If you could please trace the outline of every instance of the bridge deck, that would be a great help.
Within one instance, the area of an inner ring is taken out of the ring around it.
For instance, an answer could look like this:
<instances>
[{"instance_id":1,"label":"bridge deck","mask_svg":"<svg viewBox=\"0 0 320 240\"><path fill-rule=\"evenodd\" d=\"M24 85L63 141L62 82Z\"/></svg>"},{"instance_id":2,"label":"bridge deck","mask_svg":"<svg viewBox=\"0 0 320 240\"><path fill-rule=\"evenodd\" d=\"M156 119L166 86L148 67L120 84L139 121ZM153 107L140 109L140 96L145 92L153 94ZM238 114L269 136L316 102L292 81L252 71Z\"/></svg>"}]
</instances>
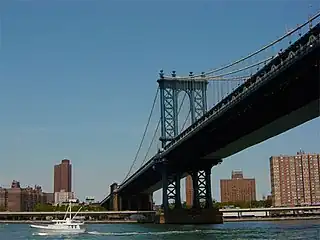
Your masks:
<instances>
[{"instance_id":1,"label":"bridge deck","mask_svg":"<svg viewBox=\"0 0 320 240\"><path fill-rule=\"evenodd\" d=\"M256 144L312 119L319 116L319 91L320 87L319 72L320 40L319 41L320 23L284 52L272 61L248 81L231 94L196 123L183 132L160 156L167 158L172 172L179 171L187 171L193 168L196 164L209 162L218 164L217 159L228 157L246 148ZM133 193L144 191L152 192L160 188L161 176L155 167L156 163L155 159L152 159L120 186L118 190L122 192ZM311 46L308 42L311 34L318 36L315 42Z\"/></svg>"}]
</instances>

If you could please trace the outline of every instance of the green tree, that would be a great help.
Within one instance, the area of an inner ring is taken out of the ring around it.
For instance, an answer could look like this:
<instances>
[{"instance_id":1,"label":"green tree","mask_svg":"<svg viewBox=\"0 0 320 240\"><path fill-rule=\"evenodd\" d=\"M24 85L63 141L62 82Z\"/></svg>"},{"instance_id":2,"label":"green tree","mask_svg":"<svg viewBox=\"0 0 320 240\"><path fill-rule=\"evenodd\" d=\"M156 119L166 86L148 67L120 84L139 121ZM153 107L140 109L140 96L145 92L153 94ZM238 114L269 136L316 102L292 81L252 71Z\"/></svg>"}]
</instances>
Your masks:
<instances>
[{"instance_id":1,"label":"green tree","mask_svg":"<svg viewBox=\"0 0 320 240\"><path fill-rule=\"evenodd\" d=\"M52 205L48 204L43 204L40 203L36 204L33 210L37 212L50 212L54 211L54 207Z\"/></svg>"},{"instance_id":2,"label":"green tree","mask_svg":"<svg viewBox=\"0 0 320 240\"><path fill-rule=\"evenodd\" d=\"M268 198L270 199L267 198L265 201L265 203L264 207L268 208L272 206L272 199Z\"/></svg>"},{"instance_id":3,"label":"green tree","mask_svg":"<svg viewBox=\"0 0 320 240\"><path fill-rule=\"evenodd\" d=\"M99 205L93 204L91 205L87 205L82 208L82 211L105 211L107 210L103 207Z\"/></svg>"}]
</instances>

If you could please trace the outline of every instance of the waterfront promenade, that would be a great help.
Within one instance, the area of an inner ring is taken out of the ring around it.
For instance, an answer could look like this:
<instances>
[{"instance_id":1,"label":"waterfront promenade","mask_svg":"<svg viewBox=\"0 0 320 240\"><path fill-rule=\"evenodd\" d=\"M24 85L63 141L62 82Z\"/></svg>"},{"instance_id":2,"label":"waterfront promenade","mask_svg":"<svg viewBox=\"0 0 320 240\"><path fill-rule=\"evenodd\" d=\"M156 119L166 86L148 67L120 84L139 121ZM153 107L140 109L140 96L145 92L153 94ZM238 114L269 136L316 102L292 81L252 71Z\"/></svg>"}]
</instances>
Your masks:
<instances>
[{"instance_id":1,"label":"waterfront promenade","mask_svg":"<svg viewBox=\"0 0 320 240\"><path fill-rule=\"evenodd\" d=\"M306 206L302 207L281 207L259 208L237 208L221 209L218 211L222 212L224 222L253 221L268 221L291 220L299 220L320 219L320 206ZM159 213L155 211L84 211L78 213L88 224L125 223L158 223ZM48 212L10 212L0 212L0 223L43 223L47 223L54 219L62 218L66 213L62 211ZM73 216L76 212L72 212Z\"/></svg>"},{"instance_id":2,"label":"waterfront promenade","mask_svg":"<svg viewBox=\"0 0 320 240\"><path fill-rule=\"evenodd\" d=\"M249 217L244 217L236 218L224 217L223 220L225 222L246 222L265 221L284 221L303 220L316 220L320 219L320 215L311 216L303 215L301 216L291 216L273 217L255 217L257 216Z\"/></svg>"},{"instance_id":3,"label":"waterfront promenade","mask_svg":"<svg viewBox=\"0 0 320 240\"><path fill-rule=\"evenodd\" d=\"M223 217L223 221L226 222L247 222L266 221L264 222L271 221L289 221L300 220L298 221L305 220L318 220L320 219L320 215L309 216L307 215L302 215L298 216L293 216L271 217L255 217L257 216L249 217L243 217L237 218ZM106 220L84 220L85 224L127 224L148 223L157 223L159 222L155 220L153 221L143 221L127 219L122 219L108 220L104 219ZM51 223L51 220L0 220L0 224L35 224L33 223L42 224L47 224Z\"/></svg>"}]
</instances>

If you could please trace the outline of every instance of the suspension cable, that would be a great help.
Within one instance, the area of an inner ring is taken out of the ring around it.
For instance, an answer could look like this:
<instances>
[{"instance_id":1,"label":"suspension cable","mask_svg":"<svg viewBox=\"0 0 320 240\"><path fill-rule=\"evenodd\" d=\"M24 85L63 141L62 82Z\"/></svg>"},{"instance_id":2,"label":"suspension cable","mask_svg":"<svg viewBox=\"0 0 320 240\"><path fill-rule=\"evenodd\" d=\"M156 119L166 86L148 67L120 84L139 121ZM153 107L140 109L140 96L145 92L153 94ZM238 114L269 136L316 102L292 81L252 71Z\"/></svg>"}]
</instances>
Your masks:
<instances>
[{"instance_id":1,"label":"suspension cable","mask_svg":"<svg viewBox=\"0 0 320 240\"><path fill-rule=\"evenodd\" d=\"M137 159L141 149L143 143L148 129L155 106L159 91L159 87L158 86L155 97L154 98L152 106L148 119L147 124L146 124L144 132L141 140L137 151L134 159L132 165L131 165L129 170L124 179L122 182L122 183L127 179L131 172Z\"/></svg>"},{"instance_id":2,"label":"suspension cable","mask_svg":"<svg viewBox=\"0 0 320 240\"><path fill-rule=\"evenodd\" d=\"M161 120L160 118L157 124L156 130L154 132L153 136L146 153L144 158L140 166L140 167L144 164L147 159L149 153L151 149L153 143L155 139L157 131L158 131L160 124ZM178 114L179 114L182 108L182 106L187 95L187 94L185 91L183 98L181 102L178 110Z\"/></svg>"},{"instance_id":3,"label":"suspension cable","mask_svg":"<svg viewBox=\"0 0 320 240\"><path fill-rule=\"evenodd\" d=\"M159 129L161 120L159 119L155 130L153 134L152 139L149 145L143 160L141 163L140 168L146 162L148 155L155 140L158 129ZM246 79L250 77L248 76L241 76L239 77L233 77L225 79L221 78L217 78L217 81L221 80L226 81L237 81L240 79ZM181 110L185 99L187 95L186 91L181 102L178 110L178 114L179 114ZM185 127L187 123L187 121L190 115L191 111L189 111L187 116L180 130L182 131ZM249 66L249 68L253 66L259 65L260 64L255 64L251 66ZM234 73L236 72L231 72L226 74L227 75ZM241 71L245 70L243 69L239 70ZM262 61L262 62L266 61L266 60ZM219 76L220 77L223 75ZM266 59L268 60L270 59Z\"/></svg>"},{"instance_id":4,"label":"suspension cable","mask_svg":"<svg viewBox=\"0 0 320 240\"><path fill-rule=\"evenodd\" d=\"M149 153L151 149L153 143L156 137L156 132L157 134L160 124L161 121L160 118L157 124L156 130L155 130L151 141L148 148L144 158L140 166L140 167L144 164L147 159Z\"/></svg>"},{"instance_id":5,"label":"suspension cable","mask_svg":"<svg viewBox=\"0 0 320 240\"><path fill-rule=\"evenodd\" d=\"M199 78L200 77L192 77L192 80L204 80L211 81L209 80L222 81L230 81L234 80L237 81L240 79L244 79L249 77L247 76L237 76L229 78L223 78L226 76L241 72L252 68L262 64L266 64L266 63L274 58L274 56L271 56L260 61L245 67L241 68L231 71L217 75L213 76L207 76ZM182 77L178 76L174 78L172 77L165 77L166 79L171 80L190 80L190 77Z\"/></svg>"},{"instance_id":6,"label":"suspension cable","mask_svg":"<svg viewBox=\"0 0 320 240\"><path fill-rule=\"evenodd\" d=\"M146 161L149 153L151 149L152 145L155 140L157 132L159 128L161 120L159 119L151 141L149 145L143 160L140 166L141 168ZM250 77L251 76L243 76L224 78L220 78L224 76L223 75L219 76L218 75L217 81L237 81L240 79L246 79ZM265 59L265 60L260 62L257 64L252 65L244 69L240 69L239 71L230 72L225 74L226 75L228 75L245 70L245 69L253 67L267 61L268 60L272 59L270 57L269 59ZM186 91L181 102L178 110L178 114L179 114L181 110L185 99L187 95ZM187 116L183 124L182 125L181 131L183 130L186 124L191 112L189 111Z\"/></svg>"},{"instance_id":7,"label":"suspension cable","mask_svg":"<svg viewBox=\"0 0 320 240\"><path fill-rule=\"evenodd\" d=\"M181 131L181 132L184 131L185 126L187 122L191 112L191 110L189 110L188 115L187 115L185 120L182 126Z\"/></svg>"},{"instance_id":8,"label":"suspension cable","mask_svg":"<svg viewBox=\"0 0 320 240\"><path fill-rule=\"evenodd\" d=\"M284 39L289 36L290 36L297 31L301 29L308 24L319 17L320 15L320 10L319 12L314 15L314 16L310 18L305 22L301 25L299 25L295 28L288 32L286 34L265 46L254 52L236 61L221 67L209 71L201 74L195 75L191 77L190 76L186 76L185 78L200 77L204 75L212 74L220 71L233 66L250 58L258 54L268 48L276 44ZM166 75L165 78L167 77Z\"/></svg>"},{"instance_id":9,"label":"suspension cable","mask_svg":"<svg viewBox=\"0 0 320 240\"><path fill-rule=\"evenodd\" d=\"M185 77L180 77L182 78L189 79L197 77L201 77L204 75L212 74L228 68L233 66L250 58L258 54L268 48L272 46L286 38L302 28L312 21L316 19L320 16L320 11L312 17L307 21L301 25L300 25L288 32L286 34L265 46L254 52L236 61L216 69L211 70L207 72L189 77L191 76ZM131 171L136 161L141 149L144 140L150 123L151 118L156 102L157 97L159 92L159 86L157 89L156 95L153 102L152 108L149 115L147 124L137 151L135 157L131 166L130 167L129 171L122 182L124 182L130 174ZM160 124L160 120L159 120L155 131L151 142L148 148L147 152L143 161L141 165L144 163L150 150L154 140L155 140L156 133L158 129ZM224 74L219 75L219 76L223 76L231 74L245 70L253 66L261 64L261 62L258 63L259 64L254 64L251 66ZM190 111L189 111L188 115L185 120L183 124L182 129L183 129L187 121ZM271 56L271 58L261 61L265 62L273 58ZM183 100L180 106L179 113L180 111L184 100L183 98ZM185 98L186 94L185 93L184 97ZM167 76L164 77L167 78Z\"/></svg>"}]
</instances>

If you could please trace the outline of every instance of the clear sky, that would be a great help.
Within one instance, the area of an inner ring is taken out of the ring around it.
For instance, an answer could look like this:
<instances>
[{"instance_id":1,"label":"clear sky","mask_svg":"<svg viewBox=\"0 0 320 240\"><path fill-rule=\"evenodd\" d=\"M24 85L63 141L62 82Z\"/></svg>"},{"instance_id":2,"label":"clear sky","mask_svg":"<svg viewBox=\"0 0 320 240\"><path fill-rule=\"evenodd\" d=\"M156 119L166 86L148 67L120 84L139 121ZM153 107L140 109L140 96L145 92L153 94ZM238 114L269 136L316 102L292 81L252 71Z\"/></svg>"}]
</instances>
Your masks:
<instances>
[{"instance_id":1,"label":"clear sky","mask_svg":"<svg viewBox=\"0 0 320 240\"><path fill-rule=\"evenodd\" d=\"M20 180L22 185L41 184L45 191L53 191L53 165L65 157L72 160L74 180L73 187L79 197L94 196L99 200L109 192L109 185L114 181L121 181L130 166L142 135L157 86L158 71L163 68L168 72L174 70L186 74L190 71L201 72L235 60L257 49L285 33L286 26L292 28L306 20L309 14L320 9L320 1L286 1L240 1L177 1L101 1L24 1L0 0L1 39L0 66L0 185L8 186L13 179ZM319 152L320 122L319 118L224 160L223 164L213 170L213 197L220 200L219 178L229 178L233 169L242 169L246 177L256 177L258 197L270 193L269 170L269 156L279 154L293 154L301 148L308 152Z\"/></svg>"}]
</instances>

